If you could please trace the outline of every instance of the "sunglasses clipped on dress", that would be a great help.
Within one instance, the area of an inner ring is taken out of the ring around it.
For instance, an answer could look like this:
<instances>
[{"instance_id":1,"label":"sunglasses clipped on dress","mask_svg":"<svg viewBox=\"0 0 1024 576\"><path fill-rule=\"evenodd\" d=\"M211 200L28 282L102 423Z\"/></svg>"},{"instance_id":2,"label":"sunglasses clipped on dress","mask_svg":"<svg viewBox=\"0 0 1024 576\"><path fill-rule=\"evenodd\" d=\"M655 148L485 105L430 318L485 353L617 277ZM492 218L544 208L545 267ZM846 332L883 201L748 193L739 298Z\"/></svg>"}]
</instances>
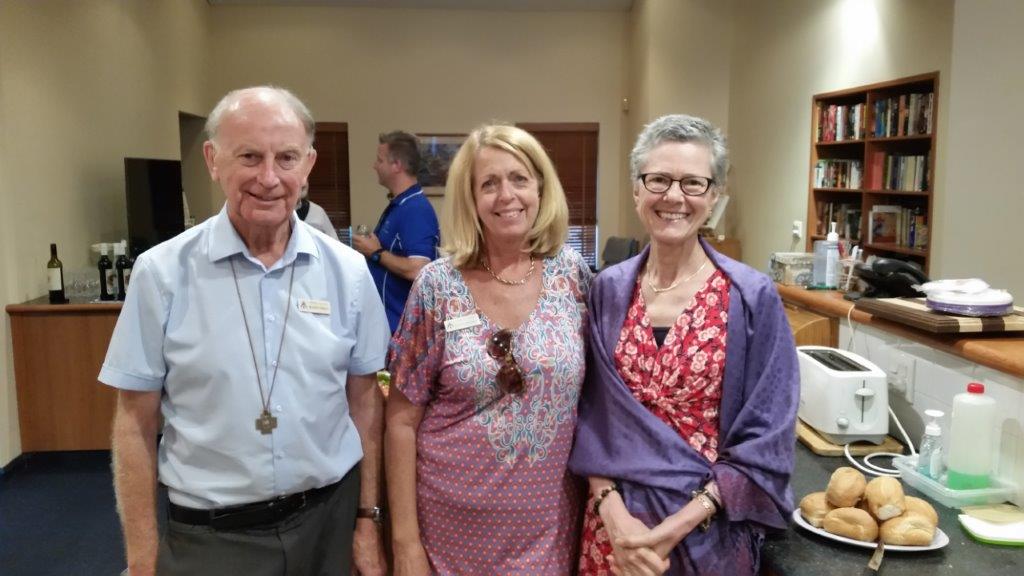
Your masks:
<instances>
[{"instance_id":1,"label":"sunglasses clipped on dress","mask_svg":"<svg viewBox=\"0 0 1024 576\"><path fill-rule=\"evenodd\" d=\"M501 363L496 378L499 389L506 394L521 394L525 388L525 381L521 370L511 350L512 332L507 329L501 329L493 334L488 340L487 347L488 354L497 361Z\"/></svg>"}]
</instances>

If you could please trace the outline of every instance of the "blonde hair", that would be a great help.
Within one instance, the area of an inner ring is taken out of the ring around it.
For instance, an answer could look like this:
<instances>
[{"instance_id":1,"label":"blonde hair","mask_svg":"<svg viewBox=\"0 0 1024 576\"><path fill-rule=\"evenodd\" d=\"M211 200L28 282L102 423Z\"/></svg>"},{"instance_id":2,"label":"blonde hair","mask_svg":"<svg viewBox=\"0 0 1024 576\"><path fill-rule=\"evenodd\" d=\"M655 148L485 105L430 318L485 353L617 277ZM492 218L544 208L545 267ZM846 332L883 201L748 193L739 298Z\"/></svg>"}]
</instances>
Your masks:
<instances>
[{"instance_id":1,"label":"blonde hair","mask_svg":"<svg viewBox=\"0 0 1024 576\"><path fill-rule=\"evenodd\" d=\"M477 214L473 186L473 164L481 149L488 147L507 152L516 157L538 181L540 199L537 217L527 235L527 251L535 256L547 257L556 255L563 245L568 228L568 209L564 193L553 164L541 145L531 134L514 126L495 124L478 127L468 137L454 158L449 169L446 187L447 200L442 223L442 252L451 258L453 267L474 266L480 261L483 247L483 231Z\"/></svg>"}]
</instances>

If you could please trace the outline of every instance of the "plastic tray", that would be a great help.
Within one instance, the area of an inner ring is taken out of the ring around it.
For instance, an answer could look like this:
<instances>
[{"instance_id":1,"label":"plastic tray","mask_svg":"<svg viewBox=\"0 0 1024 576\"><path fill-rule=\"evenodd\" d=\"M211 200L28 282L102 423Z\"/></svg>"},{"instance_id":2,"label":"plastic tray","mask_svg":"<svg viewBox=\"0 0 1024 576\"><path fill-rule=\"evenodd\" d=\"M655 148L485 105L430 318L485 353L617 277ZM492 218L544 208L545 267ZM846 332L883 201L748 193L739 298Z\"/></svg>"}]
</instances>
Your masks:
<instances>
[{"instance_id":1,"label":"plastic tray","mask_svg":"<svg viewBox=\"0 0 1024 576\"><path fill-rule=\"evenodd\" d=\"M949 508L960 508L965 506L1002 503L1011 499L1014 494L1014 489L994 478L992 479L993 487L979 489L957 490L951 489L932 478L923 475L916 470L917 456L913 456L898 456L893 459L893 465L900 471L902 480L932 499Z\"/></svg>"}]
</instances>

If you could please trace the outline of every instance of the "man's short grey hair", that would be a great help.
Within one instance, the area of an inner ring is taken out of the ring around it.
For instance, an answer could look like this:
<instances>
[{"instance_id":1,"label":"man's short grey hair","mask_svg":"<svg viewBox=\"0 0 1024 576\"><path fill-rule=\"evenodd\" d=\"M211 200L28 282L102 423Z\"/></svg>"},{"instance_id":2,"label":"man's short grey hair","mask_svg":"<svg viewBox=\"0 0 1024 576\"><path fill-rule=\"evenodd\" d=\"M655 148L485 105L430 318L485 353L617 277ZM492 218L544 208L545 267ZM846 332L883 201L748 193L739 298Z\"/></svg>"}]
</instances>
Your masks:
<instances>
[{"instance_id":1,"label":"man's short grey hair","mask_svg":"<svg viewBox=\"0 0 1024 576\"><path fill-rule=\"evenodd\" d=\"M706 146L711 153L711 163L712 177L719 188L725 185L728 169L728 151L725 137L712 123L702 118L686 115L677 114L663 116L646 125L638 137L630 155L630 169L632 181L639 178L640 171L645 164L651 151L661 144L675 142L683 143L690 142Z\"/></svg>"},{"instance_id":2,"label":"man's short grey hair","mask_svg":"<svg viewBox=\"0 0 1024 576\"><path fill-rule=\"evenodd\" d=\"M315 122L309 109L300 99L287 89L270 85L264 85L234 90L225 95L216 105L209 115L205 125L205 129L208 139L215 142L219 127L225 113L245 97L257 94L262 94L278 100L289 108L299 119L302 123L308 138L308 145L313 146L315 131Z\"/></svg>"}]
</instances>

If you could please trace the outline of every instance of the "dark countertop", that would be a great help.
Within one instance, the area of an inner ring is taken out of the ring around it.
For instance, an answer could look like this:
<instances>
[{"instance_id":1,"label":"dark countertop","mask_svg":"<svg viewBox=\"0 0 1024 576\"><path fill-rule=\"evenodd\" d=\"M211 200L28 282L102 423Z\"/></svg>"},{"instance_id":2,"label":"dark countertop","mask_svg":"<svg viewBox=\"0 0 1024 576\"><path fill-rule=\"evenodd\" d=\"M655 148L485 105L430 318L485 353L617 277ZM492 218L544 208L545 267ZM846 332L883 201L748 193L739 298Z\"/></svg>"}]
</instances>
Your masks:
<instances>
[{"instance_id":1,"label":"dark countertop","mask_svg":"<svg viewBox=\"0 0 1024 576\"><path fill-rule=\"evenodd\" d=\"M988 545L976 542L961 528L957 519L960 510L945 508L904 483L906 494L925 498L934 506L939 516L939 528L949 536L950 543L942 549L915 553L886 551L879 574L896 575L957 575L1024 574L1024 548ZM783 575L876 574L866 567L873 551L833 541L800 528L791 522L790 528L782 534L769 536L764 546L763 561L765 573L775 575ZM796 464L792 482L796 504L806 494L824 490L833 471L849 462L843 457L820 457L798 442L796 453ZM888 465L885 458L871 461L880 465Z\"/></svg>"}]
</instances>

